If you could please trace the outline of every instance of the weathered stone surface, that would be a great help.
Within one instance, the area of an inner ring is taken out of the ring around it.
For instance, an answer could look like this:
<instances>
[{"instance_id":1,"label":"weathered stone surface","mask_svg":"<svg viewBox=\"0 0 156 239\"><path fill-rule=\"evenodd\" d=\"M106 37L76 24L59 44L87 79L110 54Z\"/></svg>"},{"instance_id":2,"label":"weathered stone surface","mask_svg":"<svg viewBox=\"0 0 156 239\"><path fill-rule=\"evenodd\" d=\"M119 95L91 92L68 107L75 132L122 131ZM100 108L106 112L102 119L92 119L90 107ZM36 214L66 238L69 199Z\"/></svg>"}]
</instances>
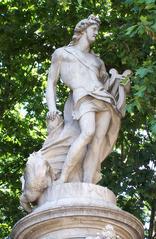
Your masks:
<instances>
[{"instance_id":1,"label":"weathered stone surface","mask_svg":"<svg viewBox=\"0 0 156 239\"><path fill-rule=\"evenodd\" d=\"M116 141L119 132L121 119L124 115L126 95L130 87L130 82L127 76L131 74L131 70L127 70L120 74L114 68L109 71L110 75L107 73L104 62L90 49L98 34L100 24L100 20L97 16L91 15L86 19L84 19L77 24L75 28L73 38L69 45L56 49L52 56L52 62L49 70L46 95L47 103L49 111L47 115L48 129L48 136L40 150L34 153L29 157L23 179L23 193L20 200L23 207L29 212L31 211L31 204L40 201L40 198L46 189L51 186L54 182L61 183L74 182L97 183L101 178L101 174L100 170L102 161L110 154ZM60 78L64 84L69 87L71 91L64 107L64 118L56 107L56 84Z\"/></svg>"},{"instance_id":2,"label":"weathered stone surface","mask_svg":"<svg viewBox=\"0 0 156 239\"><path fill-rule=\"evenodd\" d=\"M66 183L64 184L55 184L48 188L39 200L38 205L39 207L34 211L41 211L41 210L53 207L68 206L79 206L84 205L82 206L88 205L93 206L97 205L98 206L104 206L108 208L117 208L116 205L116 198L113 192L106 188L92 184L82 183Z\"/></svg>"},{"instance_id":3,"label":"weathered stone surface","mask_svg":"<svg viewBox=\"0 0 156 239\"><path fill-rule=\"evenodd\" d=\"M45 204L40 203L41 205L31 213L19 221L15 226L12 233L12 239L71 239L73 238L78 239L84 239L87 237L96 237L97 233L101 233L108 224L113 226L116 233L123 239L143 239L143 227L139 220L130 214L120 209L116 205L115 195L109 190L100 186L90 184L72 183L68 183L66 184L57 185L52 189L50 190L50 194L48 197L49 202Z\"/></svg>"},{"instance_id":4,"label":"weathered stone surface","mask_svg":"<svg viewBox=\"0 0 156 239\"><path fill-rule=\"evenodd\" d=\"M117 207L115 195L108 189L95 185L101 178L100 170L102 161L110 154L116 141L119 132L121 119L124 115L124 111L126 98L126 94L129 90L130 84L128 77L132 72L127 70L120 74L114 69L110 69L110 77L106 70L104 63L91 49L91 44L94 42L99 30L100 21L98 17L92 15L77 24L74 33L73 38L69 45L55 50L52 57L52 63L49 70L46 96L49 111L47 115L48 129L48 136L40 150L30 155L26 167L25 173L23 179L23 192L20 200L21 204L25 210L31 213L19 221L15 226L12 232L12 239L90 239L117 239L118 236L122 239L143 239L143 228L141 223L132 215L123 211ZM65 104L63 118L56 107L56 84L60 77L63 83L70 88L71 93ZM32 207L36 204L36 208Z\"/></svg>"}]
</instances>

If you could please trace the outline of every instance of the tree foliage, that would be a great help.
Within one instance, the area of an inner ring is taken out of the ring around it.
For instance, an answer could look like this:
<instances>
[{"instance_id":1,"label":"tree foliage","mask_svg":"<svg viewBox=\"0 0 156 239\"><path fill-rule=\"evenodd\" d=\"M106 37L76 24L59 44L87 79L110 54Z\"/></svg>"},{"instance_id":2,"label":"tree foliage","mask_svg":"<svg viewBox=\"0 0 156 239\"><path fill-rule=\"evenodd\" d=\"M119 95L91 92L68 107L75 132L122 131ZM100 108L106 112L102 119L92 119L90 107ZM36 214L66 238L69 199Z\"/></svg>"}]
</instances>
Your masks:
<instances>
[{"instance_id":1,"label":"tree foliage","mask_svg":"<svg viewBox=\"0 0 156 239\"><path fill-rule=\"evenodd\" d=\"M20 180L28 155L40 148L46 136L46 125L45 118L47 110L44 94L46 85L47 71L50 64L50 58L52 53L56 48L66 45L70 42L75 24L81 19L85 18L92 13L98 14L102 22L98 39L93 47L95 52L99 54L106 64L107 70L114 67L121 72L126 69L130 69L134 72L131 81L131 92L128 98L126 117L122 120L122 126L116 148L109 158L103 163L102 168L103 177L101 181L101 185L107 186L116 193L120 207L132 213L142 221L146 228L145 237L149 239L155 238L156 196L156 126L156 114L155 110L156 100L155 94L156 86L156 6L154 0L69 0L2 0L0 4L0 18L1 22L0 31L0 79L1 83L0 94L0 111L1 117L0 126L0 232L3 238L7 236L15 222L25 215L19 206ZM62 111L65 98L69 91L60 83L58 87L58 106Z\"/></svg>"}]
</instances>

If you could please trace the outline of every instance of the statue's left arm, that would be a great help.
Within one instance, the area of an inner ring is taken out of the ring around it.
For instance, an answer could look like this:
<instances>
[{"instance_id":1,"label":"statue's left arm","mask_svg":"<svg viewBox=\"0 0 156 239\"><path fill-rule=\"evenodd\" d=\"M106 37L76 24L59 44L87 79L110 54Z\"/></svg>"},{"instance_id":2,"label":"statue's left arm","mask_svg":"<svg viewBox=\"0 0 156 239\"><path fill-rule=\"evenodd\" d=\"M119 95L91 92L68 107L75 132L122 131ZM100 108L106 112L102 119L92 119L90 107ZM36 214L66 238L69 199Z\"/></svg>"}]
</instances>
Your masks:
<instances>
[{"instance_id":1,"label":"statue's left arm","mask_svg":"<svg viewBox=\"0 0 156 239\"><path fill-rule=\"evenodd\" d=\"M104 63L101 59L100 74L100 80L104 85L105 90L106 90L115 98L117 107L117 108L123 117L125 113L125 109L126 95L129 91L130 89L130 83L129 76L133 73L129 70L124 71L122 74L119 74L117 70L113 69L112 68L109 72L111 76L109 77L108 73L106 72L106 68Z\"/></svg>"},{"instance_id":2,"label":"statue's left arm","mask_svg":"<svg viewBox=\"0 0 156 239\"><path fill-rule=\"evenodd\" d=\"M100 58L100 65L99 74L100 80L104 85L105 89L108 90L109 88L109 76L106 70L106 68L104 63Z\"/></svg>"}]
</instances>

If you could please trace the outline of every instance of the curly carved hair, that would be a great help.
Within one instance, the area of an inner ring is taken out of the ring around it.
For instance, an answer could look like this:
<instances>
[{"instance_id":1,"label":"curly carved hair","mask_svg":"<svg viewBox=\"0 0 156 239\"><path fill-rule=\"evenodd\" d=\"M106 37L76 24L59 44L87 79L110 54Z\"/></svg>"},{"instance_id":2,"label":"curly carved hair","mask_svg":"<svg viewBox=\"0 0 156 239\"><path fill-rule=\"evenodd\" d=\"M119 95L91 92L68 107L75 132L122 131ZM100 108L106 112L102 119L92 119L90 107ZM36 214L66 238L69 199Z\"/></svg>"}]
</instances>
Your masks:
<instances>
[{"instance_id":1,"label":"curly carved hair","mask_svg":"<svg viewBox=\"0 0 156 239\"><path fill-rule=\"evenodd\" d=\"M101 22L98 16L91 15L86 19L84 19L79 22L78 23L75 28L74 30L74 34L72 38L72 41L68 44L71 45L75 45L81 37L82 36L82 32L83 32L90 26L94 24L98 25L99 27Z\"/></svg>"}]
</instances>

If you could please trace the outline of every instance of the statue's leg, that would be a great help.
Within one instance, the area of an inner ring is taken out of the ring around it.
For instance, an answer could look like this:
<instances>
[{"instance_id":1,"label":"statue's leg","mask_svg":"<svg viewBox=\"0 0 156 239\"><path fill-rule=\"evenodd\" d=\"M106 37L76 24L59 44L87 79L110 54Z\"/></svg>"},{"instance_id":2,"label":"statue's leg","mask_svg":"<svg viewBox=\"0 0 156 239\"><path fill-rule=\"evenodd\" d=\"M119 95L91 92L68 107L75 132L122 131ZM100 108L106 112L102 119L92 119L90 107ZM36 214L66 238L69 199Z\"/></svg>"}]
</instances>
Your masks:
<instances>
[{"instance_id":1,"label":"statue's leg","mask_svg":"<svg viewBox=\"0 0 156 239\"><path fill-rule=\"evenodd\" d=\"M111 119L111 113L108 111L104 112L98 112L96 115L96 127L95 134L93 140L89 146L88 145L88 149L83 165L83 174L84 174L83 178L83 182L92 183L98 166L100 156L99 158L99 156L101 152L101 148L105 138L105 136L109 128L110 123Z\"/></svg>"},{"instance_id":2,"label":"statue's leg","mask_svg":"<svg viewBox=\"0 0 156 239\"><path fill-rule=\"evenodd\" d=\"M80 160L83 160L82 154L84 157L84 153L83 153L86 149L86 147L91 141L94 135L95 131L95 113L93 112L89 112L85 114L80 118L79 123L81 132L79 136L74 142L71 146L67 155L62 171L60 179L57 181L62 182L67 182L69 175Z\"/></svg>"}]
</instances>

